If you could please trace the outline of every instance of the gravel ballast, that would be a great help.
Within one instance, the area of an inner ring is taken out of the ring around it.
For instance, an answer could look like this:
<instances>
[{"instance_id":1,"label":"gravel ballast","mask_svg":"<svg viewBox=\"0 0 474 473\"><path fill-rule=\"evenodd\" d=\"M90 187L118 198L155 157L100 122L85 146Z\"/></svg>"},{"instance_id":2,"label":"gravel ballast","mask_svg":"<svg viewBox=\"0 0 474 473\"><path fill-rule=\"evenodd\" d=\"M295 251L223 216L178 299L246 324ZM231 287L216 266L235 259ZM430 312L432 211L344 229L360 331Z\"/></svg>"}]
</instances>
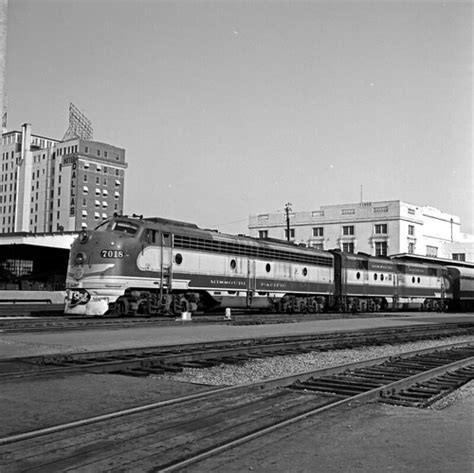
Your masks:
<instances>
[{"instance_id":1,"label":"gravel ballast","mask_svg":"<svg viewBox=\"0 0 474 473\"><path fill-rule=\"evenodd\" d=\"M380 357L393 356L412 351L455 343L468 342L474 342L473 336L464 336L440 340L413 342L405 343L398 345L387 345L320 352L314 352L298 355L279 356L268 358L246 361L238 365L220 365L205 369L185 368L179 373L167 373L155 376L158 379L210 385L238 385L258 382L305 372L357 362Z\"/></svg>"}]
</instances>

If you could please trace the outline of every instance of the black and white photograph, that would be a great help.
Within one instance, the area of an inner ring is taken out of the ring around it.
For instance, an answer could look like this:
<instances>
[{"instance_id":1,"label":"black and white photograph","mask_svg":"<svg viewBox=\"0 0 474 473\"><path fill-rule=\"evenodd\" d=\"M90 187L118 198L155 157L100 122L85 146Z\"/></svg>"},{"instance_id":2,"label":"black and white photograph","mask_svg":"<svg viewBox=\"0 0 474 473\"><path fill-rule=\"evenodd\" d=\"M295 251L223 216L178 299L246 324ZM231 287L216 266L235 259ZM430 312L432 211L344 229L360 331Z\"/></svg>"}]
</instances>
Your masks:
<instances>
[{"instance_id":1,"label":"black and white photograph","mask_svg":"<svg viewBox=\"0 0 474 473\"><path fill-rule=\"evenodd\" d=\"M472 473L474 469L474 1L465 0L0 0L0 114L2 121L0 195L0 472L373 473Z\"/></svg>"}]
</instances>

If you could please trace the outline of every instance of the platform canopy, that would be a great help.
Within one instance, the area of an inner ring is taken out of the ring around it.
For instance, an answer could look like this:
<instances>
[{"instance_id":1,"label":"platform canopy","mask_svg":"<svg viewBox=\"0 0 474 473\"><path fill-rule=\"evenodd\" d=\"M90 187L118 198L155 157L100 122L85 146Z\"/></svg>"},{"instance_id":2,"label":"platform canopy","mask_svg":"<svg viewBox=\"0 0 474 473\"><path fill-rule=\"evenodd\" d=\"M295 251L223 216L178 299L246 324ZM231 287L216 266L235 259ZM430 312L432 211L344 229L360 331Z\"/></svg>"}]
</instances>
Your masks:
<instances>
[{"instance_id":1,"label":"platform canopy","mask_svg":"<svg viewBox=\"0 0 474 473\"><path fill-rule=\"evenodd\" d=\"M78 236L78 232L48 233L35 234L31 233L22 232L20 233L0 234L0 246L24 245L28 245L51 248L65 249L69 250L74 239Z\"/></svg>"}]
</instances>

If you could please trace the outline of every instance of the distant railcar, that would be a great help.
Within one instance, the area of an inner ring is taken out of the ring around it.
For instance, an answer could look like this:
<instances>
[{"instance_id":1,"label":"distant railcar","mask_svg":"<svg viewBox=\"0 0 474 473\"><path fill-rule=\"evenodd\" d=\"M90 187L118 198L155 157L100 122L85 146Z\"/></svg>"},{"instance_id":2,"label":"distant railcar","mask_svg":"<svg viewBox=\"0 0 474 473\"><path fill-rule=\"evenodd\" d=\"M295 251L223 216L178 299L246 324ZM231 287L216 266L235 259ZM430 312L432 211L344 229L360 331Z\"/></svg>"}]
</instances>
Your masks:
<instances>
[{"instance_id":1,"label":"distant railcar","mask_svg":"<svg viewBox=\"0 0 474 473\"><path fill-rule=\"evenodd\" d=\"M447 266L447 270L450 276L452 283L452 292L453 294L451 310L468 311L474 311L474 268Z\"/></svg>"}]
</instances>

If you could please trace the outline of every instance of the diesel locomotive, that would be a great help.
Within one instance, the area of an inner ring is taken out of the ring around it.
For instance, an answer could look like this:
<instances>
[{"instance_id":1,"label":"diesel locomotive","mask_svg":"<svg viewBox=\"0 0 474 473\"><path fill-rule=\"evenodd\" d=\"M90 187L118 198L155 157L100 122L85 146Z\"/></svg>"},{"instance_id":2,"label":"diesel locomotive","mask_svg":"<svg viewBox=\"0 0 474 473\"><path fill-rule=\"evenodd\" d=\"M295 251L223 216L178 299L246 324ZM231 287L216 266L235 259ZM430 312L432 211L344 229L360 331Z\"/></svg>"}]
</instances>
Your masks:
<instances>
[{"instance_id":1,"label":"diesel locomotive","mask_svg":"<svg viewBox=\"0 0 474 473\"><path fill-rule=\"evenodd\" d=\"M159 218L115 216L104 221L93 231L82 231L71 247L66 282L67 292L65 313L80 315L177 315L183 312L195 312L226 308L263 310L288 313L311 313L327 311L370 311L407 309L444 310L452 297L452 287L447 269L440 265L402 262L387 258L302 247L284 241L229 235L203 229L194 224Z\"/></svg>"}]
</instances>

